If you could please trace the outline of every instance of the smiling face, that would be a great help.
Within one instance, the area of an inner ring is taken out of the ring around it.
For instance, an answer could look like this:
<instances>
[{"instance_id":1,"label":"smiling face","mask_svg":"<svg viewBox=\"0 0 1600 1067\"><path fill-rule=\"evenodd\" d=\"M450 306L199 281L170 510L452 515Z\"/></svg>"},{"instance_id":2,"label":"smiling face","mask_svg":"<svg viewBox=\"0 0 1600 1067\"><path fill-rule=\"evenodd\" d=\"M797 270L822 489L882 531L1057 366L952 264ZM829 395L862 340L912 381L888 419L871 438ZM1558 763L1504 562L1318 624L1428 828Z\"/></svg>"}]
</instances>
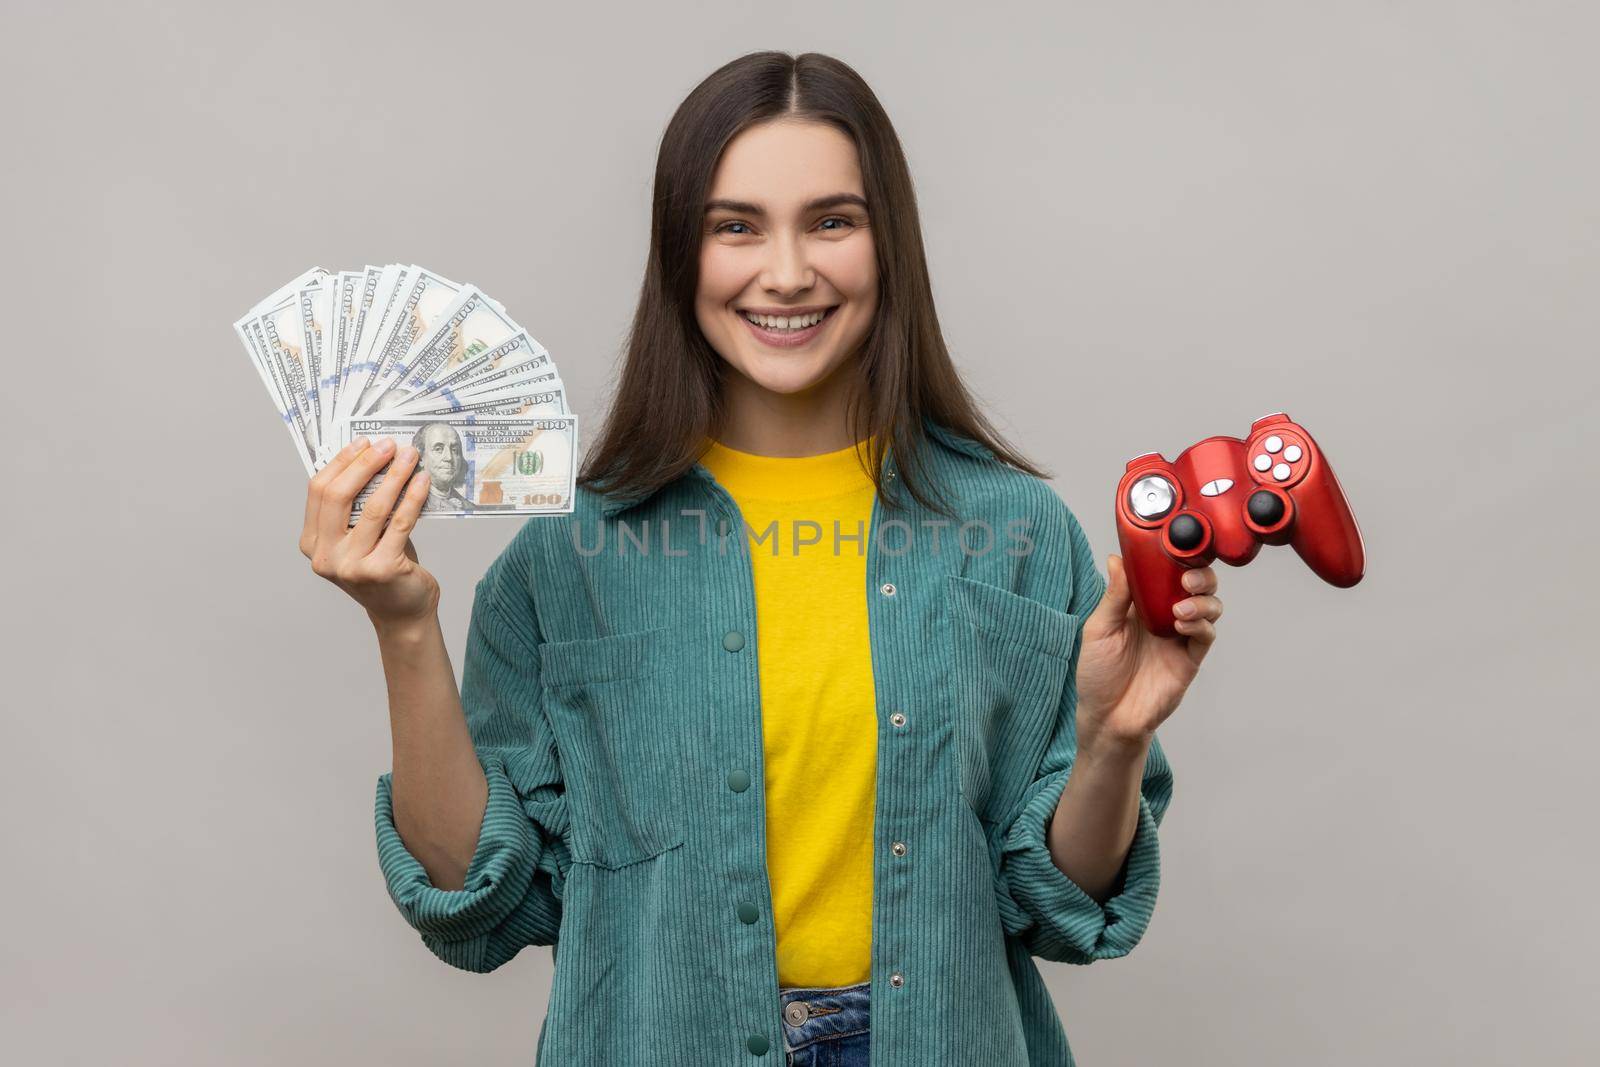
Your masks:
<instances>
[{"instance_id":1,"label":"smiling face","mask_svg":"<svg viewBox=\"0 0 1600 1067\"><path fill-rule=\"evenodd\" d=\"M821 384L842 380L871 327L878 305L878 271L857 153L853 141L837 128L820 122L779 119L745 129L728 144L714 173L705 216L696 301L696 318L708 342L739 374L729 379L730 389L761 394L801 394Z\"/></svg>"}]
</instances>

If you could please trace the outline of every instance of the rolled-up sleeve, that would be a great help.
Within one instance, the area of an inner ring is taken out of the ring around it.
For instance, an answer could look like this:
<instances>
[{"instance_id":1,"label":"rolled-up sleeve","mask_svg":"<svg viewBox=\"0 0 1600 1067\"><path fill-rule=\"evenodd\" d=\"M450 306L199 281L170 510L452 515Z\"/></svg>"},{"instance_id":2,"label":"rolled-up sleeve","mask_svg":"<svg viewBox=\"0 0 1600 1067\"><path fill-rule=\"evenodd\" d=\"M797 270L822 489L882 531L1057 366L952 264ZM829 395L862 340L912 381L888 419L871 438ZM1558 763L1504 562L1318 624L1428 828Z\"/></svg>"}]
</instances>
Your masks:
<instances>
[{"instance_id":1,"label":"rolled-up sleeve","mask_svg":"<svg viewBox=\"0 0 1600 1067\"><path fill-rule=\"evenodd\" d=\"M428 948L444 962L467 971L486 972L504 964L526 945L555 945L560 927L562 890L570 863L567 805L558 754L540 705L538 634L525 568L519 564L514 541L476 587L463 668L460 700L488 787L488 797L476 847L460 890L444 890L433 885L425 869L405 845L393 823L392 772L379 776L374 807L378 858L391 899Z\"/></svg>"},{"instance_id":2,"label":"rolled-up sleeve","mask_svg":"<svg viewBox=\"0 0 1600 1067\"><path fill-rule=\"evenodd\" d=\"M1142 939L1154 912L1160 876L1157 831L1172 797L1173 775L1158 738L1152 738L1142 773L1137 829L1110 897L1101 905L1054 864L1045 833L1062 795L1076 755L1077 666L1082 643L1081 627L1105 593L1106 581L1095 568L1093 551L1076 518L1068 511L1066 538L1073 585L1067 609L1078 621L1069 660L1069 668L1052 735L1033 781L1004 832L999 863L999 889L1002 923L1007 933L1020 939L1033 956L1052 961L1080 964L1126 955Z\"/></svg>"}]
</instances>

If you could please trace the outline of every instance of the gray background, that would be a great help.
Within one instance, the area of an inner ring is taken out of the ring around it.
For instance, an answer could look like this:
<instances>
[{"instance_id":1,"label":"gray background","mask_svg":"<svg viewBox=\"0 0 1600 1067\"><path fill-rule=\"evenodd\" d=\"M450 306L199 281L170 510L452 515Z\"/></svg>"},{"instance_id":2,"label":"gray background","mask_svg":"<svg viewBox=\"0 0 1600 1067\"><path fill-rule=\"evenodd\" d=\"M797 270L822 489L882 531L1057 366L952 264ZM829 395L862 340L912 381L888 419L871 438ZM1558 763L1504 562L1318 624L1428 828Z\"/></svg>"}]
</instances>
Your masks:
<instances>
[{"instance_id":1,"label":"gray background","mask_svg":"<svg viewBox=\"0 0 1600 1067\"><path fill-rule=\"evenodd\" d=\"M550 950L530 949L490 977L452 971L426 951L386 898L372 839L373 782L391 758L381 673L366 618L295 551L305 478L229 323L303 268L411 260L486 288L551 349L581 415L599 416L642 272L654 151L670 111L716 65L754 48L827 51L857 66L895 120L914 167L941 316L966 377L1023 450L1051 466L1101 558L1116 550L1110 495L1128 457L1183 447L1282 408L1310 429L1334 462L1366 535L1368 576L1348 592L1321 584L1286 547L1222 575L1220 641L1163 737L1178 783L1162 836L1163 890L1149 935L1130 957L1081 969L1042 963L1083 1064L1593 1064L1600 1041L1578 1012L1595 1007L1593 602L1595 345L1600 169L1592 5L1539 3L1186 3L772 8L741 2L684 6L7 4L0 87L4 92L7 335L6 708L0 734L6 946L0 957L0 1027L12 1062L211 1064L528 1063L548 992ZM444 584L444 623L458 665L472 583L514 530L509 521L425 524L418 548Z\"/></svg>"}]
</instances>

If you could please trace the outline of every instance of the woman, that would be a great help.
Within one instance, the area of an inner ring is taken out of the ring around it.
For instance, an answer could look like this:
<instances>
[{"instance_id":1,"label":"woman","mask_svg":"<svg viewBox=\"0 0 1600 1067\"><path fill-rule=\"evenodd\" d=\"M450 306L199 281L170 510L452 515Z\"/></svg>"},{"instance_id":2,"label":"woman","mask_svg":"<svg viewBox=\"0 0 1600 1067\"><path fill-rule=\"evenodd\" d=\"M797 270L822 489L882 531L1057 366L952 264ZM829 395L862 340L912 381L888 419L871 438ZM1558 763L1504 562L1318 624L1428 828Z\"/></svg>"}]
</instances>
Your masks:
<instances>
[{"instance_id":1,"label":"woman","mask_svg":"<svg viewBox=\"0 0 1600 1067\"><path fill-rule=\"evenodd\" d=\"M677 109L659 149L648 269L610 419L586 459L573 515L528 520L477 587L459 696L437 619L438 590L407 538L429 489L413 450L354 443L311 480L302 551L366 608L378 634L390 700L395 767L379 779L376 812L380 860L393 900L435 955L460 968L488 972L529 944L554 946L555 976L538 1052L554 1064L865 1063L874 1037L877 1064L1070 1064L1069 1044L1032 957L1079 963L1125 954L1142 936L1159 882L1156 833L1173 781L1154 731L1173 711L1211 644L1221 607L1210 567L1188 574L1193 614L1176 639L1156 639L1138 624L1118 556L1101 580L1080 524L1033 466L999 441L962 386L939 334L907 163L880 103L852 69L823 55L747 55L710 75ZM345 532L352 496L388 467L355 528Z\"/></svg>"}]
</instances>

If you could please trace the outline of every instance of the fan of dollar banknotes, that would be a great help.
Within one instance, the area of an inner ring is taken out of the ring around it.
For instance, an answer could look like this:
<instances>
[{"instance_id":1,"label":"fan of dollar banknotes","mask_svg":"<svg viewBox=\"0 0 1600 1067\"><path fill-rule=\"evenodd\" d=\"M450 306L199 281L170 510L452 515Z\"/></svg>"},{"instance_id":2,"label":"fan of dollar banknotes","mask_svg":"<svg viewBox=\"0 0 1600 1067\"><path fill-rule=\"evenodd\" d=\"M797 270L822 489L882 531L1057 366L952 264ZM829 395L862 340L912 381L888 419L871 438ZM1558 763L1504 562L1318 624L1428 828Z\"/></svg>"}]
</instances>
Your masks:
<instances>
[{"instance_id":1,"label":"fan of dollar banknotes","mask_svg":"<svg viewBox=\"0 0 1600 1067\"><path fill-rule=\"evenodd\" d=\"M472 285L453 282L419 266L394 264L334 274L314 267L270 295L233 324L311 475L357 436L374 442L385 436L419 451L418 470L430 474L429 495L422 514L462 516L572 512L577 450L577 418L568 408L562 383L547 351L507 314L503 306ZM382 477L382 472L354 500L351 522Z\"/></svg>"}]
</instances>

